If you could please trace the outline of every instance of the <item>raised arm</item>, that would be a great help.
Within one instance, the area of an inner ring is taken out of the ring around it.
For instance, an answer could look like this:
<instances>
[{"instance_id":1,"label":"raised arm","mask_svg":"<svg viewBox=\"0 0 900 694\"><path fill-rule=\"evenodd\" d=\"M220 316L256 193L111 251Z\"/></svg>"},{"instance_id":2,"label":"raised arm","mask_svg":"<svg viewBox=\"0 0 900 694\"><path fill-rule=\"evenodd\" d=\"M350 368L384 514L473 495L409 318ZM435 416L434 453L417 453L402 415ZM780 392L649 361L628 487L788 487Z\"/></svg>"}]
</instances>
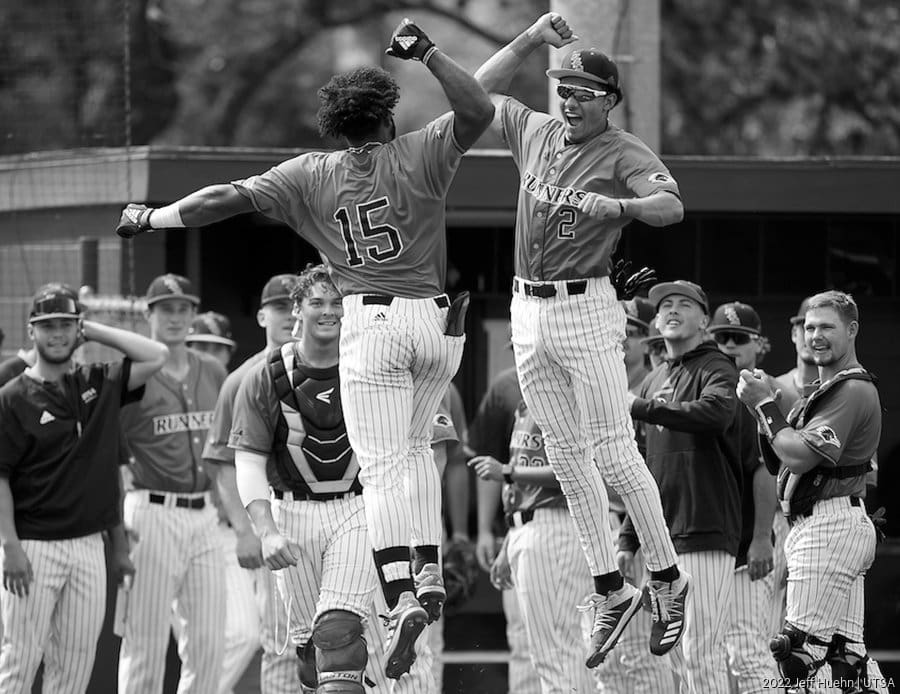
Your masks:
<instances>
[{"instance_id":1,"label":"raised arm","mask_svg":"<svg viewBox=\"0 0 900 694\"><path fill-rule=\"evenodd\" d=\"M169 355L169 349L164 345L134 332L108 326L92 321L83 321L83 334L85 340L93 340L105 345L122 351L132 362L127 388L130 392L145 384L153 374L163 367Z\"/></svg>"},{"instance_id":2,"label":"raised arm","mask_svg":"<svg viewBox=\"0 0 900 694\"><path fill-rule=\"evenodd\" d=\"M408 19L404 19L394 32L387 54L401 59L421 61L439 81L455 115L454 126L454 135L457 142L463 149L469 149L490 124L493 117L494 108L488 95L475 79L451 58L439 50L423 31Z\"/></svg>"},{"instance_id":3,"label":"raised arm","mask_svg":"<svg viewBox=\"0 0 900 694\"><path fill-rule=\"evenodd\" d=\"M546 44L559 48L578 40L566 22L559 14L550 12L543 15L529 27L485 62L475 73L475 78L486 91L492 94L506 94L514 75L524 60L535 50Z\"/></svg>"},{"instance_id":4,"label":"raised arm","mask_svg":"<svg viewBox=\"0 0 900 694\"><path fill-rule=\"evenodd\" d=\"M159 229L167 229L205 226L243 213L252 212L254 208L251 201L230 184L218 184L203 188L190 194L171 204L161 208L150 208L144 205L131 203L123 211L115 233L124 238L132 238L138 234Z\"/></svg>"}]
</instances>

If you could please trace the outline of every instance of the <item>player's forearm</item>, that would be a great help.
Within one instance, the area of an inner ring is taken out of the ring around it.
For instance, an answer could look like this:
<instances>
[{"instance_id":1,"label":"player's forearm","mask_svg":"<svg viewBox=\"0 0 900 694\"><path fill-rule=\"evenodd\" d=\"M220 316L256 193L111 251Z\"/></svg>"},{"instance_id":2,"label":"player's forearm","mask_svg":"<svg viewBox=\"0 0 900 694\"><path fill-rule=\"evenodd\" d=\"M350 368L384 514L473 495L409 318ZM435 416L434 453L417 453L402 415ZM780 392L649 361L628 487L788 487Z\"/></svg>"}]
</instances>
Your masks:
<instances>
[{"instance_id":1,"label":"player's forearm","mask_svg":"<svg viewBox=\"0 0 900 694\"><path fill-rule=\"evenodd\" d=\"M529 27L511 42L502 48L484 63L475 73L475 78L488 93L506 94L513 77L524 60L535 50L545 44L533 27Z\"/></svg>"},{"instance_id":2,"label":"player's forearm","mask_svg":"<svg viewBox=\"0 0 900 694\"><path fill-rule=\"evenodd\" d=\"M15 544L19 543L19 539L14 518L14 503L10 487L8 478L4 477L0 477L0 547L4 548L10 544Z\"/></svg>"},{"instance_id":3,"label":"player's forearm","mask_svg":"<svg viewBox=\"0 0 900 694\"><path fill-rule=\"evenodd\" d=\"M440 82L456 118L456 133L458 144L467 150L487 128L493 119L494 107L487 93L475 79L451 58L438 49L428 61L428 68Z\"/></svg>"},{"instance_id":4,"label":"player's forearm","mask_svg":"<svg viewBox=\"0 0 900 694\"><path fill-rule=\"evenodd\" d=\"M477 514L478 533L484 532L491 533L494 517L495 519L499 507L502 487L502 483L489 480L485 480L478 478L476 482Z\"/></svg>"},{"instance_id":5,"label":"player's forearm","mask_svg":"<svg viewBox=\"0 0 900 694\"><path fill-rule=\"evenodd\" d=\"M666 427L678 431L697 433L722 433L733 423L737 404L736 398L728 392L703 392L698 400L663 402L652 399L636 397L632 403L631 412L633 418Z\"/></svg>"},{"instance_id":6,"label":"player's forearm","mask_svg":"<svg viewBox=\"0 0 900 694\"><path fill-rule=\"evenodd\" d=\"M682 202L676 195L664 191L660 191L649 196L641 198L620 199L624 210L623 216L636 219L654 227L661 227L677 223L683 220L684 210Z\"/></svg>"},{"instance_id":7,"label":"player's forearm","mask_svg":"<svg viewBox=\"0 0 900 694\"><path fill-rule=\"evenodd\" d=\"M153 210L149 218L150 228L201 227L227 219L236 215L253 211L252 203L231 184L218 184L203 188L165 207Z\"/></svg>"},{"instance_id":8,"label":"player's forearm","mask_svg":"<svg viewBox=\"0 0 900 694\"><path fill-rule=\"evenodd\" d=\"M223 461L211 461L207 467L216 468L215 482L219 500L232 527L237 534L252 532L252 527L249 516L241 501L237 486L235 466Z\"/></svg>"},{"instance_id":9,"label":"player's forearm","mask_svg":"<svg viewBox=\"0 0 900 694\"><path fill-rule=\"evenodd\" d=\"M169 355L169 350L165 345L135 332L121 329L95 322L85 320L83 324L84 336L86 340L92 340L121 351L135 364L145 364L150 367L162 368Z\"/></svg>"},{"instance_id":10,"label":"player's forearm","mask_svg":"<svg viewBox=\"0 0 900 694\"><path fill-rule=\"evenodd\" d=\"M773 520L777 507L777 499L775 478L770 475L764 466L760 466L755 470L752 480L752 491L754 503L754 523L753 534L755 538L766 539L771 537Z\"/></svg>"}]
</instances>

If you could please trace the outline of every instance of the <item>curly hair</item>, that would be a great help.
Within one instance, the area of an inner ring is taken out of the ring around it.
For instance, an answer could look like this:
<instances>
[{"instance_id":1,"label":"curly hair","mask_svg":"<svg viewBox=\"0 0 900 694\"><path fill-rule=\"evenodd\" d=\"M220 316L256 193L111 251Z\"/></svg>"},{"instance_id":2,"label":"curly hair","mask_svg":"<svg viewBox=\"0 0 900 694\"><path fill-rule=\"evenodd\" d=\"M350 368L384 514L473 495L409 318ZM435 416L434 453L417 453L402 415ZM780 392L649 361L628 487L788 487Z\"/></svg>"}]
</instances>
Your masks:
<instances>
[{"instance_id":1,"label":"curly hair","mask_svg":"<svg viewBox=\"0 0 900 694\"><path fill-rule=\"evenodd\" d=\"M332 77L329 82L318 90L318 96L321 103L317 116L319 133L326 137L357 139L372 133L380 123L389 119L399 99L399 87L389 73L379 67L361 67Z\"/></svg>"},{"instance_id":2,"label":"curly hair","mask_svg":"<svg viewBox=\"0 0 900 694\"><path fill-rule=\"evenodd\" d=\"M296 283L291 291L290 297L294 304L298 305L302 303L303 299L308 298L311 293L313 287L317 284L323 284L337 293L339 293L333 282L327 267L323 264L314 265L309 263L303 271L298 274Z\"/></svg>"}]
</instances>

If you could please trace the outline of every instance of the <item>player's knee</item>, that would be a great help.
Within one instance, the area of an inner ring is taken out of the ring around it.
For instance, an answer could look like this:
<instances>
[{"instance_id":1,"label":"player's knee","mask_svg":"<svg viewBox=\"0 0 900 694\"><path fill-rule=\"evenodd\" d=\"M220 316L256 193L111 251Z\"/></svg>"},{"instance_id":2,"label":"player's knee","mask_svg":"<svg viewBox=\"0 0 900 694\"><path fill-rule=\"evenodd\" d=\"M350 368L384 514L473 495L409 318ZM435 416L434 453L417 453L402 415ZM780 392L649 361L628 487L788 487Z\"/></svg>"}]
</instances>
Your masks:
<instances>
[{"instance_id":1,"label":"player's knee","mask_svg":"<svg viewBox=\"0 0 900 694\"><path fill-rule=\"evenodd\" d=\"M357 614L342 610L331 610L320 615L314 624L312 640L316 648L316 661L318 676L318 693L363 694L363 687L364 673L368 657L361 619Z\"/></svg>"},{"instance_id":2,"label":"player's knee","mask_svg":"<svg viewBox=\"0 0 900 694\"><path fill-rule=\"evenodd\" d=\"M858 654L848 649L848 644L852 643L845 637L835 633L828 647L825 658L831 669L833 680L847 685L848 691L854 684L853 691L859 690L860 685L867 686L867 667L868 657L866 653ZM857 644L860 648L863 644ZM867 688L861 691L869 691Z\"/></svg>"},{"instance_id":3,"label":"player's knee","mask_svg":"<svg viewBox=\"0 0 900 694\"><path fill-rule=\"evenodd\" d=\"M805 647L810 638L808 634L790 624L786 623L781 632L773 637L770 641L769 647L776 662L781 676L792 683L796 684L808 679L816 672L821 665Z\"/></svg>"}]
</instances>

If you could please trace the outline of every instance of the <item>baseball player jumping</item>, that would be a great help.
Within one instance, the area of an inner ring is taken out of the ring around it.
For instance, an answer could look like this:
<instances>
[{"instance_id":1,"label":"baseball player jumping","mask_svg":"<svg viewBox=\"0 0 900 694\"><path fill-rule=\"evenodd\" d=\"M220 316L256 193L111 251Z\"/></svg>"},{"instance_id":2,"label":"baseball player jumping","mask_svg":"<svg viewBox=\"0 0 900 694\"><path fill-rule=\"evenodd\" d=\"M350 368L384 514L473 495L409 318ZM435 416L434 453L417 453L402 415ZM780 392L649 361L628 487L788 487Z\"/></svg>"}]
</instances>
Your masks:
<instances>
[{"instance_id":1,"label":"baseball player jumping","mask_svg":"<svg viewBox=\"0 0 900 694\"><path fill-rule=\"evenodd\" d=\"M661 655L676 645L684 629L683 610L690 577L676 567L677 557L664 520L657 487L638 450L626 400L627 382L621 345L625 329L625 313L609 280L610 260L624 226L633 218L657 227L679 222L684 214L677 184L656 155L640 140L609 122L609 112L623 99L616 64L596 49L574 50L563 60L563 67L546 72L557 84L562 120L532 110L503 93L525 57L544 45L561 47L577 40L563 18L548 12L485 63L475 74L496 105L495 125L511 151L520 173L511 318L516 362L524 398L544 436L547 455L568 502L595 583L595 618L587 665L593 668L603 661L640 605L640 590L624 582L614 555L604 480L619 493L640 534L652 578L666 587L654 593L660 618L652 625L650 651Z\"/></svg>"},{"instance_id":2,"label":"baseball player jumping","mask_svg":"<svg viewBox=\"0 0 900 694\"><path fill-rule=\"evenodd\" d=\"M0 389L0 542L2 546L3 590L0 595L4 631L0 651L0 692L29 692L42 657L45 664L43 691L82 694L89 683L106 607L106 569L102 532L110 532L111 564L118 580L135 572L130 560L120 512L121 494L118 472L120 435L118 424L119 406L141 398L144 383L165 364L169 349L138 334L83 320L77 294L64 284L42 286L33 299L27 331L36 348L35 363ZM74 366L71 356L82 340L94 340L125 353L123 362Z\"/></svg>"},{"instance_id":3,"label":"baseball player jumping","mask_svg":"<svg viewBox=\"0 0 900 694\"><path fill-rule=\"evenodd\" d=\"M117 232L125 237L152 230L202 226L255 210L288 225L323 253L343 299L345 313L341 338L341 384L348 435L360 462L368 528L384 593L401 633L391 643L390 660L412 651L408 644L440 610L443 591L439 584L438 552L441 537L440 484L430 451L431 424L439 402L461 359L464 337L444 292L446 264L445 198L461 157L489 125L494 110L484 90L415 25L405 20L395 31L388 53L398 58L420 60L439 81L453 109L419 130L396 137L393 116L400 90L389 74L378 68L360 68L334 77L320 91L319 127L322 134L345 140L347 149L329 153L308 153L286 161L260 176L205 188L159 210L131 204L124 212ZM410 561L414 506L422 516L432 540L419 553L431 555L423 573L429 612L417 602ZM406 665L398 661L392 672L402 671Z\"/></svg>"}]
</instances>

